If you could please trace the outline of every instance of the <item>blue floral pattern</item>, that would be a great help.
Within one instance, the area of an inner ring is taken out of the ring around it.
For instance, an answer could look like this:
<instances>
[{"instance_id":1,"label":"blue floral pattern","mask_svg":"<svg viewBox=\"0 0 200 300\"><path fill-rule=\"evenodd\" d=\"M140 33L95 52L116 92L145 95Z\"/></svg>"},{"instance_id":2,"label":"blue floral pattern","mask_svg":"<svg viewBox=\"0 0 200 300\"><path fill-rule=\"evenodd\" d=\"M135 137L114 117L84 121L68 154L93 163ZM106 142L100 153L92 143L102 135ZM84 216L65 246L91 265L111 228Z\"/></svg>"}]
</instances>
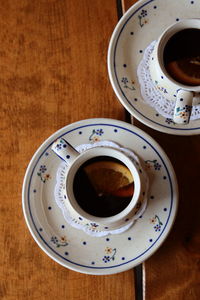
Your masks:
<instances>
[{"instance_id":1,"label":"blue floral pattern","mask_svg":"<svg viewBox=\"0 0 200 300\"><path fill-rule=\"evenodd\" d=\"M165 121L167 124L174 124L175 126L175 123L172 119L168 118L166 118Z\"/></svg>"},{"instance_id":2,"label":"blue floral pattern","mask_svg":"<svg viewBox=\"0 0 200 300\"><path fill-rule=\"evenodd\" d=\"M96 230L99 225L97 223L93 222L89 224L85 224L87 225L89 229L94 230Z\"/></svg>"},{"instance_id":3,"label":"blue floral pattern","mask_svg":"<svg viewBox=\"0 0 200 300\"><path fill-rule=\"evenodd\" d=\"M146 168L149 169L152 167L156 170L159 171L160 170L162 166L160 165L156 159L154 160L146 160L145 162L146 164Z\"/></svg>"},{"instance_id":4,"label":"blue floral pattern","mask_svg":"<svg viewBox=\"0 0 200 300\"><path fill-rule=\"evenodd\" d=\"M150 223L153 224L154 224L154 229L156 232L160 232L161 230L161 228L163 224L158 216L159 215L155 215L151 220L150 218Z\"/></svg>"},{"instance_id":5,"label":"blue floral pattern","mask_svg":"<svg viewBox=\"0 0 200 300\"><path fill-rule=\"evenodd\" d=\"M43 183L44 183L51 178L50 174L45 172L47 171L47 169L46 165L41 165L38 172L37 173L37 174L40 178Z\"/></svg>"},{"instance_id":6,"label":"blue floral pattern","mask_svg":"<svg viewBox=\"0 0 200 300\"><path fill-rule=\"evenodd\" d=\"M148 14L147 11L147 10L142 9L141 13L138 15L139 23L140 27L142 27L146 24L148 23L148 19L146 18Z\"/></svg>"},{"instance_id":7,"label":"blue floral pattern","mask_svg":"<svg viewBox=\"0 0 200 300\"><path fill-rule=\"evenodd\" d=\"M160 91L165 93L166 95L168 93L166 88L158 84L160 83L157 81L155 81L156 86L159 91L160 89Z\"/></svg>"},{"instance_id":8,"label":"blue floral pattern","mask_svg":"<svg viewBox=\"0 0 200 300\"><path fill-rule=\"evenodd\" d=\"M51 238L51 242L57 246L55 247L59 247L63 246L64 247L68 245L68 244L67 240L65 236L63 236L59 238L56 236L52 236Z\"/></svg>"},{"instance_id":9,"label":"blue floral pattern","mask_svg":"<svg viewBox=\"0 0 200 300\"><path fill-rule=\"evenodd\" d=\"M183 120L187 120L191 113L192 107L193 106L187 105L186 105L182 107L177 107L175 111L175 116L177 116L183 119Z\"/></svg>"},{"instance_id":10,"label":"blue floral pattern","mask_svg":"<svg viewBox=\"0 0 200 300\"><path fill-rule=\"evenodd\" d=\"M105 253L108 255L105 255L102 259L104 263L107 263L115 260L115 256L117 252L116 248L114 248L106 247L105 249Z\"/></svg>"},{"instance_id":11,"label":"blue floral pattern","mask_svg":"<svg viewBox=\"0 0 200 300\"><path fill-rule=\"evenodd\" d=\"M132 79L131 84L129 81L127 77L122 77L121 81L124 85L123 86L124 88L132 90L132 91L135 90L134 83L135 83Z\"/></svg>"},{"instance_id":12,"label":"blue floral pattern","mask_svg":"<svg viewBox=\"0 0 200 300\"><path fill-rule=\"evenodd\" d=\"M67 142L63 139L59 139L55 148L57 151L61 150L62 148L66 148L67 146Z\"/></svg>"},{"instance_id":13,"label":"blue floral pattern","mask_svg":"<svg viewBox=\"0 0 200 300\"><path fill-rule=\"evenodd\" d=\"M100 138L104 133L103 129L94 129L93 128L92 133L89 137L89 141L96 142L100 140L99 136Z\"/></svg>"}]
</instances>

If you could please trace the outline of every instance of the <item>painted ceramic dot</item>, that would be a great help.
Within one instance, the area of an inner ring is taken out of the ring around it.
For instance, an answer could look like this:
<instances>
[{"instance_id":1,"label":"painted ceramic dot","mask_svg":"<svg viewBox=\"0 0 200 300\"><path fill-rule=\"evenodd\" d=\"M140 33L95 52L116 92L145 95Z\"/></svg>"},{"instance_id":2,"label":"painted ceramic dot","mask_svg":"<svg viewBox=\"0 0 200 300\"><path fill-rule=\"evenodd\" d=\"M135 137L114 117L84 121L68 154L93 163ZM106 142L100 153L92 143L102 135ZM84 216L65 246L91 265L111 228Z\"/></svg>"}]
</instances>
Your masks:
<instances>
[{"instance_id":1,"label":"painted ceramic dot","mask_svg":"<svg viewBox=\"0 0 200 300\"><path fill-rule=\"evenodd\" d=\"M128 237L129 242L131 239L131 237Z\"/></svg>"},{"instance_id":2,"label":"painted ceramic dot","mask_svg":"<svg viewBox=\"0 0 200 300\"><path fill-rule=\"evenodd\" d=\"M152 7L155 9L157 9L157 6Z\"/></svg>"},{"instance_id":3,"label":"painted ceramic dot","mask_svg":"<svg viewBox=\"0 0 200 300\"><path fill-rule=\"evenodd\" d=\"M93 261L90 263L93 265L96 263Z\"/></svg>"},{"instance_id":4,"label":"painted ceramic dot","mask_svg":"<svg viewBox=\"0 0 200 300\"><path fill-rule=\"evenodd\" d=\"M163 176L163 179L166 180L168 178L165 176Z\"/></svg>"},{"instance_id":5,"label":"painted ceramic dot","mask_svg":"<svg viewBox=\"0 0 200 300\"><path fill-rule=\"evenodd\" d=\"M65 227L65 225L63 225L60 227L64 229Z\"/></svg>"},{"instance_id":6,"label":"painted ceramic dot","mask_svg":"<svg viewBox=\"0 0 200 300\"><path fill-rule=\"evenodd\" d=\"M149 242L152 242L153 240L154 239L149 239Z\"/></svg>"},{"instance_id":7,"label":"painted ceramic dot","mask_svg":"<svg viewBox=\"0 0 200 300\"><path fill-rule=\"evenodd\" d=\"M48 210L51 210L53 208L50 206L49 205Z\"/></svg>"},{"instance_id":8,"label":"painted ceramic dot","mask_svg":"<svg viewBox=\"0 0 200 300\"><path fill-rule=\"evenodd\" d=\"M83 134L82 133L82 131L79 131L79 135Z\"/></svg>"},{"instance_id":9,"label":"painted ceramic dot","mask_svg":"<svg viewBox=\"0 0 200 300\"><path fill-rule=\"evenodd\" d=\"M66 158L69 159L70 157L70 155L67 155Z\"/></svg>"},{"instance_id":10,"label":"painted ceramic dot","mask_svg":"<svg viewBox=\"0 0 200 300\"><path fill-rule=\"evenodd\" d=\"M110 241L110 239L108 238L106 238L106 241Z\"/></svg>"},{"instance_id":11,"label":"painted ceramic dot","mask_svg":"<svg viewBox=\"0 0 200 300\"><path fill-rule=\"evenodd\" d=\"M176 18L176 21L179 21L179 18Z\"/></svg>"},{"instance_id":12,"label":"painted ceramic dot","mask_svg":"<svg viewBox=\"0 0 200 300\"><path fill-rule=\"evenodd\" d=\"M167 210L167 208L162 209L166 212Z\"/></svg>"},{"instance_id":13,"label":"painted ceramic dot","mask_svg":"<svg viewBox=\"0 0 200 300\"><path fill-rule=\"evenodd\" d=\"M117 132L119 131L116 129L114 129L115 134Z\"/></svg>"},{"instance_id":14,"label":"painted ceramic dot","mask_svg":"<svg viewBox=\"0 0 200 300\"><path fill-rule=\"evenodd\" d=\"M36 193L36 189L35 190L34 188L33 193Z\"/></svg>"},{"instance_id":15,"label":"painted ceramic dot","mask_svg":"<svg viewBox=\"0 0 200 300\"><path fill-rule=\"evenodd\" d=\"M83 245L86 245L88 243L85 241L84 240Z\"/></svg>"},{"instance_id":16,"label":"painted ceramic dot","mask_svg":"<svg viewBox=\"0 0 200 300\"><path fill-rule=\"evenodd\" d=\"M125 260L125 257L122 257L122 260Z\"/></svg>"},{"instance_id":17,"label":"painted ceramic dot","mask_svg":"<svg viewBox=\"0 0 200 300\"><path fill-rule=\"evenodd\" d=\"M39 231L42 232L44 230L41 228L39 228Z\"/></svg>"},{"instance_id":18,"label":"painted ceramic dot","mask_svg":"<svg viewBox=\"0 0 200 300\"><path fill-rule=\"evenodd\" d=\"M123 67L126 68L128 66L125 64L123 64Z\"/></svg>"},{"instance_id":19,"label":"painted ceramic dot","mask_svg":"<svg viewBox=\"0 0 200 300\"><path fill-rule=\"evenodd\" d=\"M134 32L130 32L131 35L134 35Z\"/></svg>"},{"instance_id":20,"label":"painted ceramic dot","mask_svg":"<svg viewBox=\"0 0 200 300\"><path fill-rule=\"evenodd\" d=\"M148 147L144 146L143 145L143 149L146 149Z\"/></svg>"},{"instance_id":21,"label":"painted ceramic dot","mask_svg":"<svg viewBox=\"0 0 200 300\"><path fill-rule=\"evenodd\" d=\"M180 98L180 101L183 101L183 98Z\"/></svg>"},{"instance_id":22,"label":"painted ceramic dot","mask_svg":"<svg viewBox=\"0 0 200 300\"><path fill-rule=\"evenodd\" d=\"M70 254L67 252L65 252L66 257L68 255Z\"/></svg>"},{"instance_id":23,"label":"painted ceramic dot","mask_svg":"<svg viewBox=\"0 0 200 300\"><path fill-rule=\"evenodd\" d=\"M133 98L135 99L133 100L137 102L139 100L137 98Z\"/></svg>"},{"instance_id":24,"label":"painted ceramic dot","mask_svg":"<svg viewBox=\"0 0 200 300\"><path fill-rule=\"evenodd\" d=\"M154 198L153 194L151 197L150 195L150 199L154 199Z\"/></svg>"},{"instance_id":25,"label":"painted ceramic dot","mask_svg":"<svg viewBox=\"0 0 200 300\"><path fill-rule=\"evenodd\" d=\"M143 53L143 50L139 50L140 53Z\"/></svg>"}]
</instances>

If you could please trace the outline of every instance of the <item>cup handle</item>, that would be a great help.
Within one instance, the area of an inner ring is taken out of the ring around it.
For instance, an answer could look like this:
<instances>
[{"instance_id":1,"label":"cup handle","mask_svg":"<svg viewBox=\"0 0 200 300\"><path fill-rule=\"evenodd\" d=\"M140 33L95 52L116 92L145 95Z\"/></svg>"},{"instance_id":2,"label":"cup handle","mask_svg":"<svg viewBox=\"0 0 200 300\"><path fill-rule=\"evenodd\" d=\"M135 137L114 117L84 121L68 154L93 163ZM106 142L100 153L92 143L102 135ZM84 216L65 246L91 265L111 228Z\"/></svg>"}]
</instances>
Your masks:
<instances>
[{"instance_id":1,"label":"cup handle","mask_svg":"<svg viewBox=\"0 0 200 300\"><path fill-rule=\"evenodd\" d=\"M58 138L53 144L51 148L56 155L67 163L67 165L71 165L73 162L77 157L77 156L81 154L73 148L65 139L61 138Z\"/></svg>"},{"instance_id":2,"label":"cup handle","mask_svg":"<svg viewBox=\"0 0 200 300\"><path fill-rule=\"evenodd\" d=\"M193 94L193 92L183 90L179 89L181 90L178 90L177 95L176 105L175 106L173 119L175 123L180 124L188 124L189 122L190 117L192 108Z\"/></svg>"}]
</instances>

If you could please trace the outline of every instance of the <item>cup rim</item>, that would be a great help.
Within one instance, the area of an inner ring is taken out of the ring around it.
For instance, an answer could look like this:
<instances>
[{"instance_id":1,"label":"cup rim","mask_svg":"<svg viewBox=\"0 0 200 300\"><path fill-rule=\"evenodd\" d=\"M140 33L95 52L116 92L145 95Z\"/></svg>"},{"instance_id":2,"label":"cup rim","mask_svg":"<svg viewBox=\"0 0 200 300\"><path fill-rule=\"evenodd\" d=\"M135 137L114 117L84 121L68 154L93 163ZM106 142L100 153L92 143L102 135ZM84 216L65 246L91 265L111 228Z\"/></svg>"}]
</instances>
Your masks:
<instances>
[{"instance_id":1,"label":"cup rim","mask_svg":"<svg viewBox=\"0 0 200 300\"><path fill-rule=\"evenodd\" d=\"M198 92L200 91L200 85L194 86L182 84L171 77L166 70L164 66L163 57L163 52L166 45L170 38L176 33L185 29L190 29L188 28L196 29L200 29L200 18L192 18L190 19L183 19L175 23L174 23L168 27L166 29L161 35L157 42L157 49L156 53L158 64L159 67L161 71L170 83L172 83L176 85L181 89L181 88L185 90L191 91Z\"/></svg>"},{"instance_id":2,"label":"cup rim","mask_svg":"<svg viewBox=\"0 0 200 300\"><path fill-rule=\"evenodd\" d=\"M79 155L72 164L69 168L67 173L66 180L66 192L68 200L68 204L75 214L76 214L83 218L88 220L88 221L106 225L113 224L126 218L134 209L140 197L141 191L141 178L140 173L137 169L132 160L125 154L118 149L102 146L104 147L96 147L88 149ZM134 191L133 196L128 205L122 211L115 215L107 217L100 217L90 214L83 210L76 200L73 191L73 183L76 172L81 165L90 159L99 156L108 156L116 158L126 165L132 173L134 180ZM121 155L124 159L119 159ZM115 153L115 156L112 154Z\"/></svg>"}]
</instances>

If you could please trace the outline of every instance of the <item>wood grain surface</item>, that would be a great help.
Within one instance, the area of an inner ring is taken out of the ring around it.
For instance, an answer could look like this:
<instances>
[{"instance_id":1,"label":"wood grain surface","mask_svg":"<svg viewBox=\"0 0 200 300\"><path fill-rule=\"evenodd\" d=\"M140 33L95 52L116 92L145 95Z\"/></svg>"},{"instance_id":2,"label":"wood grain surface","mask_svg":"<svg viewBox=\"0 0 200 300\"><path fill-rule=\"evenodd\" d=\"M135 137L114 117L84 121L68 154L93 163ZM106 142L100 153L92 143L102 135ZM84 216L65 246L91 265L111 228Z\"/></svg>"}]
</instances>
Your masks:
<instances>
[{"instance_id":1,"label":"wood grain surface","mask_svg":"<svg viewBox=\"0 0 200 300\"><path fill-rule=\"evenodd\" d=\"M1 260L0 269L0 299L7 300L67 299L74 300L135 299L134 279L133 270L114 275L104 276L96 276L81 274L62 267L48 257L33 240L26 226L22 212L21 197L22 183L26 168L32 156L43 141L60 128L78 120L96 117L107 117L121 120L125 120L126 115L123 107L117 100L109 82L106 63L108 43L118 19L117 0L0 0L0 144L0 177L1 193L0 210L1 214L0 223L1 236L0 241ZM199 205L200 136L190 137L177 137L167 135L154 131L135 120L135 125L149 133L165 150L172 162L178 177L180 192L180 205L176 222L168 238L159 250L145 262L146 284L146 299L167 300L200 300L199 277L200 256L199 252L200 246ZM136 1L123 0L124 11Z\"/></svg>"},{"instance_id":2,"label":"wood grain surface","mask_svg":"<svg viewBox=\"0 0 200 300\"><path fill-rule=\"evenodd\" d=\"M133 277L133 272L126 272L111 276L92 276L80 274L62 267L48 257L37 245L32 238L26 226L22 212L21 199L22 182L27 165L35 151L46 138L60 128L78 120L95 117L107 117L123 120L125 115L124 109L116 99L108 78L106 61L108 44L113 30L118 20L115 0L104 1L98 0L93 1L87 0L40 0L14 0L6 1L0 0L0 103L1 124L0 128L1 140L0 148L1 188L1 217L0 222L1 230L0 249L1 253L0 292L0 300L43 299L132 299L134 294Z\"/></svg>"}]
</instances>

